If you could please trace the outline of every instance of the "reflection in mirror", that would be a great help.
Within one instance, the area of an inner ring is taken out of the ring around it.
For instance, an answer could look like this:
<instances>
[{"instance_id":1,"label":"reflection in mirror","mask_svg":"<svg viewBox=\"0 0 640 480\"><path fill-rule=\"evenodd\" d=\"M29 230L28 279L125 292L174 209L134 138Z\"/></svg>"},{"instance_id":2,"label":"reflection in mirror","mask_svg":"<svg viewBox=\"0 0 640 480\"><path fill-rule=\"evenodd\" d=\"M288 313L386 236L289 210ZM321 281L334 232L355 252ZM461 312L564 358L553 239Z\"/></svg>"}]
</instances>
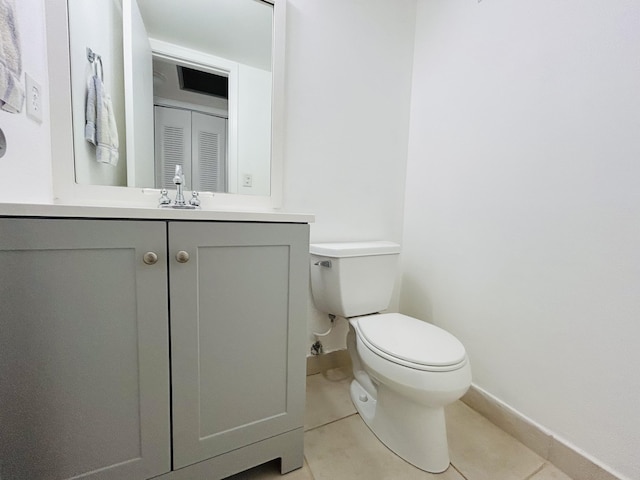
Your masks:
<instances>
[{"instance_id":1,"label":"reflection in mirror","mask_svg":"<svg viewBox=\"0 0 640 480\"><path fill-rule=\"evenodd\" d=\"M153 64L154 104L154 134L155 140L154 163L150 165L155 172L155 188L172 188L175 165L182 165L186 181L185 188L189 190L223 192L227 191L228 156L226 147L228 123L228 75L221 75L191 68L155 57Z\"/></svg>"},{"instance_id":2,"label":"reflection in mirror","mask_svg":"<svg viewBox=\"0 0 640 480\"><path fill-rule=\"evenodd\" d=\"M259 0L182 0L178 2L158 2L154 0L68 0L75 165L75 177L78 184L159 188L170 187L176 164L183 164L187 189L269 196L271 163L272 51L273 5ZM117 152L117 161L105 162L97 153L101 147ZM87 46L100 55L102 67L87 60ZM87 135L94 125L97 132L108 132L91 142Z\"/></svg>"}]
</instances>

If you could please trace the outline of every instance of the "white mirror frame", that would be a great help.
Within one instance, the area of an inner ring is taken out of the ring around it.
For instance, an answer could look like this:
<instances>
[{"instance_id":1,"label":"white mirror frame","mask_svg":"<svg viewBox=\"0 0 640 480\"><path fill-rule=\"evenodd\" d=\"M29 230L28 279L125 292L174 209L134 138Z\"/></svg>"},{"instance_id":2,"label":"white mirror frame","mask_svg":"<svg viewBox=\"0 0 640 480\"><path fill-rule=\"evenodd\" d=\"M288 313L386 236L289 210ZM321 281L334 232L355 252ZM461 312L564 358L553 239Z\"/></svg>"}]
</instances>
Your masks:
<instances>
[{"instance_id":1,"label":"white mirror frame","mask_svg":"<svg viewBox=\"0 0 640 480\"><path fill-rule=\"evenodd\" d=\"M68 12L67 0L46 0L47 46L49 62L52 168L53 180L54 204L127 206L132 207L158 207L159 189L89 185L76 184L75 176L71 91ZM284 151L284 95L286 8L286 0L263 0L274 5L273 51L272 143L271 148L271 196L247 195L219 193L214 194L202 193L200 198L203 209L211 210L237 208L246 209L279 209L282 204Z\"/></svg>"}]
</instances>

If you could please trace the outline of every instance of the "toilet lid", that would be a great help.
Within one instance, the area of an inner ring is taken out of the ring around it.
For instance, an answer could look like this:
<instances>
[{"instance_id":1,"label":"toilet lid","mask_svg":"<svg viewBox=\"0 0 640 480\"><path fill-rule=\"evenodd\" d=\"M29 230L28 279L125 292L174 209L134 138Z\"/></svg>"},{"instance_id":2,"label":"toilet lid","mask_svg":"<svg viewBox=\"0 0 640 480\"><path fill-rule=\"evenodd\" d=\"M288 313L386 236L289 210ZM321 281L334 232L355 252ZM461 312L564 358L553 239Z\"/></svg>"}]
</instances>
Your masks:
<instances>
[{"instance_id":1,"label":"toilet lid","mask_svg":"<svg viewBox=\"0 0 640 480\"><path fill-rule=\"evenodd\" d=\"M462 363L466 356L465 348L459 340L445 330L423 321L397 313L366 316L358 319L358 329L366 340L373 346L388 355L407 362L427 366L449 366Z\"/></svg>"}]
</instances>

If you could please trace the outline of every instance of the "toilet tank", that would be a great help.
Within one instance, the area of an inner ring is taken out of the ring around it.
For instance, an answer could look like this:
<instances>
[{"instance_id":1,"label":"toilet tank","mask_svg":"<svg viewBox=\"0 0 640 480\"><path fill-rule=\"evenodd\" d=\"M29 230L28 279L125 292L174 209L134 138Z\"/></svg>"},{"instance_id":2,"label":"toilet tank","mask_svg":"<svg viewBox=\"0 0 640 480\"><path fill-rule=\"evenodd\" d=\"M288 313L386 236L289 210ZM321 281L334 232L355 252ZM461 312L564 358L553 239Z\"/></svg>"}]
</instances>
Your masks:
<instances>
[{"instance_id":1,"label":"toilet tank","mask_svg":"<svg viewBox=\"0 0 640 480\"><path fill-rule=\"evenodd\" d=\"M386 241L372 241L368 242L317 243L310 244L311 264L311 286L314 303L320 311L344 317L350 317L379 312L388 308L396 276L397 261L400 253L400 245Z\"/></svg>"}]
</instances>

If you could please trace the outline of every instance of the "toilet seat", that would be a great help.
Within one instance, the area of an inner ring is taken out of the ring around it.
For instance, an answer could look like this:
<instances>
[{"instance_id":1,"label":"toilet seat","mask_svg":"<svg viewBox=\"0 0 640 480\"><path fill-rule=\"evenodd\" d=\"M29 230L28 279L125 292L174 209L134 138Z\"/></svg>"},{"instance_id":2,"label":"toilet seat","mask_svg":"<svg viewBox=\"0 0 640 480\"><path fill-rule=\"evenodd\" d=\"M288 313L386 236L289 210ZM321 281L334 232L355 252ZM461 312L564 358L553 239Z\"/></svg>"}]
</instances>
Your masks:
<instances>
[{"instance_id":1,"label":"toilet seat","mask_svg":"<svg viewBox=\"0 0 640 480\"><path fill-rule=\"evenodd\" d=\"M376 354L394 363L416 369L428 371L451 371L462 367L466 362L466 351L461 342L451 334L440 328L426 322L404 315L395 313L372 315L358 318L356 332L366 346Z\"/></svg>"}]
</instances>

